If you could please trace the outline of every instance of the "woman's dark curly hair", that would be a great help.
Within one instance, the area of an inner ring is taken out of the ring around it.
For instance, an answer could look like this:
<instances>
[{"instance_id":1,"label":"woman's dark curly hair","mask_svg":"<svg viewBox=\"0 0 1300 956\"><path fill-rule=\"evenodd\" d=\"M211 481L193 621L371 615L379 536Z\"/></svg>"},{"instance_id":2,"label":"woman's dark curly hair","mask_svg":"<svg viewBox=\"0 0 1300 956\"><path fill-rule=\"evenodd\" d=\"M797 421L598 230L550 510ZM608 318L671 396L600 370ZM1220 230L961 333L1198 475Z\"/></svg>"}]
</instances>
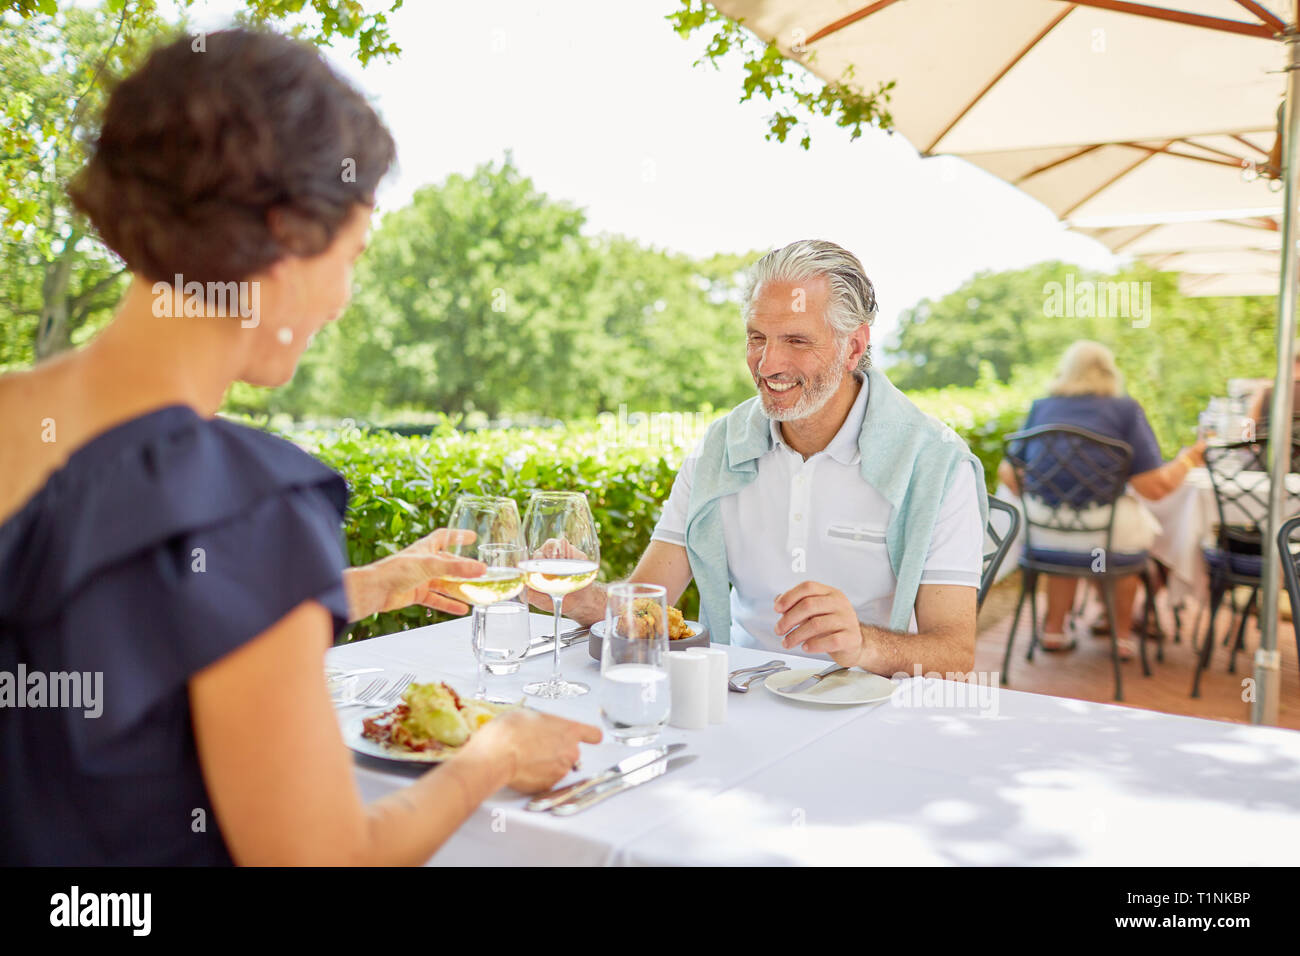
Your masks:
<instances>
[{"instance_id":1,"label":"woman's dark curly hair","mask_svg":"<svg viewBox=\"0 0 1300 956\"><path fill-rule=\"evenodd\" d=\"M373 204L375 188L395 158L393 138L364 98L331 69L313 47L270 32L234 29L207 35L201 43L187 36L154 51L142 66L113 89L89 161L69 191L75 205L90 219L102 238L137 275L156 281L171 281L176 274L201 282L241 281L288 254L309 256L327 249L355 204Z\"/></svg>"}]
</instances>

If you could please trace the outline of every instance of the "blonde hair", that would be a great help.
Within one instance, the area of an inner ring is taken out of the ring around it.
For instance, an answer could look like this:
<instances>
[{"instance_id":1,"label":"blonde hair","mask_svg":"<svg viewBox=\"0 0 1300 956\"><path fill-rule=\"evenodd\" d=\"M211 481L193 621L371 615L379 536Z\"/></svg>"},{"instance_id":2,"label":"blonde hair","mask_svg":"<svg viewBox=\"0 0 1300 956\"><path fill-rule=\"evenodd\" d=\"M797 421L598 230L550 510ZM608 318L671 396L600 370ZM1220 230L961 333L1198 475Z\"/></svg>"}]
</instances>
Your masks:
<instances>
[{"instance_id":1,"label":"blonde hair","mask_svg":"<svg viewBox=\"0 0 1300 956\"><path fill-rule=\"evenodd\" d=\"M1119 396L1123 394L1123 377L1116 364L1112 352L1104 345L1095 341L1079 340L1070 345L1062 357L1048 393L1054 396L1096 395Z\"/></svg>"}]
</instances>

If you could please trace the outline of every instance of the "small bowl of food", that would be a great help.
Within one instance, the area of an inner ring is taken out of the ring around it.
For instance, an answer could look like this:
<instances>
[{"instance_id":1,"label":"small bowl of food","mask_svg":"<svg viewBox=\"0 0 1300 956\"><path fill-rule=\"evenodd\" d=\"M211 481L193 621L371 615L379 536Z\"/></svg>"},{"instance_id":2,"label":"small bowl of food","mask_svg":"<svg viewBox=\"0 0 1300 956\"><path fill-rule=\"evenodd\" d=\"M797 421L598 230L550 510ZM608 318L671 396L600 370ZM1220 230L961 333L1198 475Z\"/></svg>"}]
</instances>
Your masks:
<instances>
[{"instance_id":1,"label":"small bowl of food","mask_svg":"<svg viewBox=\"0 0 1300 956\"><path fill-rule=\"evenodd\" d=\"M694 647L708 646L710 642L707 629L697 621L686 620L676 607L668 607L668 650L682 650ZM647 639L658 629L659 605L654 600L647 599L636 601L637 609L632 626L633 634L621 633L622 620L616 622L618 636ZM588 646L590 657L600 661L606 630L606 622L600 619L591 626Z\"/></svg>"}]
</instances>

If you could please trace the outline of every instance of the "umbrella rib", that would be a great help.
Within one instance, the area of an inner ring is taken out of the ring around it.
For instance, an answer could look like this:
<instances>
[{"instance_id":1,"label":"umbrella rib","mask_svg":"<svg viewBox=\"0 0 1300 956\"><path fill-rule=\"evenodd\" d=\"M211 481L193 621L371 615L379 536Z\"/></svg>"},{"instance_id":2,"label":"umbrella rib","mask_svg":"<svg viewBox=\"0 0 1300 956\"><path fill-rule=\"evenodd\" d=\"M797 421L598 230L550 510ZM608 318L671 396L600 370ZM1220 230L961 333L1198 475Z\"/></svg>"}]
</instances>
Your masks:
<instances>
[{"instance_id":1,"label":"umbrella rib","mask_svg":"<svg viewBox=\"0 0 1300 956\"><path fill-rule=\"evenodd\" d=\"M1270 157L1268 151L1248 140L1239 134L1231 134L1233 139L1254 150L1266 158Z\"/></svg>"},{"instance_id":2,"label":"umbrella rib","mask_svg":"<svg viewBox=\"0 0 1300 956\"><path fill-rule=\"evenodd\" d=\"M1039 167L1034 168L1016 179L1013 184L1018 186L1027 180L1042 173L1071 161L1109 144L1094 144L1082 148L1066 156Z\"/></svg>"},{"instance_id":3,"label":"umbrella rib","mask_svg":"<svg viewBox=\"0 0 1300 956\"><path fill-rule=\"evenodd\" d=\"M1139 231L1138 233L1113 248L1113 252L1118 252L1147 235L1154 230L1158 228L1160 224L1156 223L1152 223Z\"/></svg>"},{"instance_id":4,"label":"umbrella rib","mask_svg":"<svg viewBox=\"0 0 1300 956\"><path fill-rule=\"evenodd\" d=\"M1159 151L1152 151L1146 153L1141 159L1119 172L1096 188L1060 214L1060 218L1065 218L1121 178L1131 173L1142 164L1150 160ZM1170 140L1164 144L1166 149L1174 140Z\"/></svg>"},{"instance_id":5,"label":"umbrella rib","mask_svg":"<svg viewBox=\"0 0 1300 956\"><path fill-rule=\"evenodd\" d=\"M1286 28L1286 24L1271 12L1254 0L1235 0L1238 4L1253 13L1278 32L1283 32Z\"/></svg>"},{"instance_id":6,"label":"umbrella rib","mask_svg":"<svg viewBox=\"0 0 1300 956\"><path fill-rule=\"evenodd\" d=\"M1120 13L1124 13L1221 31L1274 40L1275 32L1272 28L1261 23L1251 23L1130 2L1126 0L1073 0L1077 4Z\"/></svg>"},{"instance_id":7,"label":"umbrella rib","mask_svg":"<svg viewBox=\"0 0 1300 956\"><path fill-rule=\"evenodd\" d=\"M1026 55L1076 7L1072 2L1056 16L1007 63L974 97L965 107L961 109L923 152L923 155L931 155L941 141L1006 75Z\"/></svg>"},{"instance_id":8,"label":"umbrella rib","mask_svg":"<svg viewBox=\"0 0 1300 956\"><path fill-rule=\"evenodd\" d=\"M1141 150L1150 153L1159 153L1170 156L1236 168L1241 168L1242 162L1238 159L1234 161L1223 159L1218 159L1172 150L1168 148L1158 148L1130 142L1114 144L1116 145ZM1184 140L1175 140L1174 142L1187 142Z\"/></svg>"},{"instance_id":9,"label":"umbrella rib","mask_svg":"<svg viewBox=\"0 0 1300 956\"><path fill-rule=\"evenodd\" d=\"M810 44L819 40L877 12L882 9L893 4L898 0L875 0L877 1L840 19L835 21L812 34L805 43Z\"/></svg>"},{"instance_id":10,"label":"umbrella rib","mask_svg":"<svg viewBox=\"0 0 1300 956\"><path fill-rule=\"evenodd\" d=\"M1187 138L1181 138L1177 141L1189 146L1206 152L1213 153L1233 161L1233 165L1239 166L1247 162L1245 157L1234 154L1225 150L1221 150Z\"/></svg>"}]
</instances>

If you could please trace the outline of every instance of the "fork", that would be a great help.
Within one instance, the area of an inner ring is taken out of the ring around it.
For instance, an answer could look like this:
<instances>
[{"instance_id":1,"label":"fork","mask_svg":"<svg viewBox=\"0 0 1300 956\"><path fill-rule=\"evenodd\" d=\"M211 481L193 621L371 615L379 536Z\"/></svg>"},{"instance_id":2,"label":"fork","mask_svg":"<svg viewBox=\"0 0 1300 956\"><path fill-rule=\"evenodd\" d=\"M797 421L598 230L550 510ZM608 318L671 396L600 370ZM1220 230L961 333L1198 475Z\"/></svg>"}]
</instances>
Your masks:
<instances>
[{"instance_id":1,"label":"fork","mask_svg":"<svg viewBox=\"0 0 1300 956\"><path fill-rule=\"evenodd\" d=\"M369 708L387 708L396 703L405 689L415 679L415 674L408 672L389 685L381 679L373 681L355 697L339 702L338 706L361 706Z\"/></svg>"}]
</instances>

